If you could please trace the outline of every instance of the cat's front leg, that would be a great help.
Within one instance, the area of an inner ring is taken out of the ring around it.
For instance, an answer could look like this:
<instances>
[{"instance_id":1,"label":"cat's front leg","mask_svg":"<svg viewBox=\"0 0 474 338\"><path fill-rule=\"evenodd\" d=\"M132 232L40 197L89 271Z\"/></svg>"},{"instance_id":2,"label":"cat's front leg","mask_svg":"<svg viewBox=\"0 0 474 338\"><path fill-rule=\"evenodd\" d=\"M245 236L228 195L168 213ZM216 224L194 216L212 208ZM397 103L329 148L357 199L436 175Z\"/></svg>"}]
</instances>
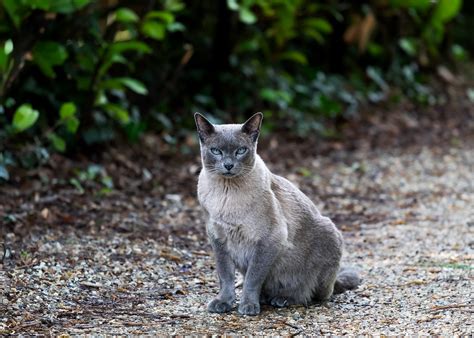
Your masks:
<instances>
[{"instance_id":1,"label":"cat's front leg","mask_svg":"<svg viewBox=\"0 0 474 338\"><path fill-rule=\"evenodd\" d=\"M225 247L225 244L210 236L210 240L215 256L218 276L220 283L220 290L218 295L208 305L208 312L222 313L231 311L233 303L235 300L235 265Z\"/></svg>"},{"instance_id":2,"label":"cat's front leg","mask_svg":"<svg viewBox=\"0 0 474 338\"><path fill-rule=\"evenodd\" d=\"M260 295L263 284L278 254L279 250L278 245L276 245L267 239L258 242L249 261L249 265L244 280L242 296L238 310L241 315L256 315L260 313Z\"/></svg>"}]
</instances>

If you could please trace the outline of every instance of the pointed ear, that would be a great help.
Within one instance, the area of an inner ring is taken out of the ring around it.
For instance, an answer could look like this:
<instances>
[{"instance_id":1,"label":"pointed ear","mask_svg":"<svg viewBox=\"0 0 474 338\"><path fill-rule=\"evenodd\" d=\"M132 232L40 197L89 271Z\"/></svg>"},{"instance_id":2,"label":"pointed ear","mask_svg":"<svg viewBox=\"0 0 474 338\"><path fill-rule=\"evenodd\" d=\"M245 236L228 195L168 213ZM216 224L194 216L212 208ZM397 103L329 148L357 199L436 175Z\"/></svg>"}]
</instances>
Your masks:
<instances>
[{"instance_id":1,"label":"pointed ear","mask_svg":"<svg viewBox=\"0 0 474 338\"><path fill-rule=\"evenodd\" d=\"M251 136L253 141L256 142L258 138L263 118L263 114L260 112L258 112L248 119L243 125L241 129L242 131L243 132Z\"/></svg>"},{"instance_id":2,"label":"pointed ear","mask_svg":"<svg viewBox=\"0 0 474 338\"><path fill-rule=\"evenodd\" d=\"M199 113L196 112L194 116L197 129L200 140L203 141L208 137L215 132L215 129L212 123L209 122L204 116Z\"/></svg>"}]
</instances>

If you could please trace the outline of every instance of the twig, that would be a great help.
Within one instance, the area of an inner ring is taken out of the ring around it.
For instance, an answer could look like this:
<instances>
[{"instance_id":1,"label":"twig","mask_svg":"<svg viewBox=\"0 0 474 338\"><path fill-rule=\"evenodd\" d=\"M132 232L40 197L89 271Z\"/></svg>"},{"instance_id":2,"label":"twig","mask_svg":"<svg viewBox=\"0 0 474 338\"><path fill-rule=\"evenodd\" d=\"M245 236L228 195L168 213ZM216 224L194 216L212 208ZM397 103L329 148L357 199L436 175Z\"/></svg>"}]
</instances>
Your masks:
<instances>
[{"instance_id":1,"label":"twig","mask_svg":"<svg viewBox=\"0 0 474 338\"><path fill-rule=\"evenodd\" d=\"M36 260L34 261L33 262L21 265L15 267L15 269L26 269L34 266L37 265L37 261Z\"/></svg>"},{"instance_id":2,"label":"twig","mask_svg":"<svg viewBox=\"0 0 474 338\"><path fill-rule=\"evenodd\" d=\"M210 256L210 253L201 251L199 251L193 250L195 251L191 251L191 253L197 256Z\"/></svg>"},{"instance_id":3,"label":"twig","mask_svg":"<svg viewBox=\"0 0 474 338\"><path fill-rule=\"evenodd\" d=\"M304 331L303 328L300 327L296 325L291 324L283 320L281 320L277 319L277 323L278 322L285 325L295 329L299 331L298 332L292 335L297 335L303 332Z\"/></svg>"},{"instance_id":4,"label":"twig","mask_svg":"<svg viewBox=\"0 0 474 338\"><path fill-rule=\"evenodd\" d=\"M90 282L84 281L86 282L81 282L80 285L84 287L95 288L101 288L104 286L100 283L96 283Z\"/></svg>"},{"instance_id":5,"label":"twig","mask_svg":"<svg viewBox=\"0 0 474 338\"><path fill-rule=\"evenodd\" d=\"M437 306L436 306L429 310L429 312L436 312L448 309L460 308L467 307L473 307L474 305L474 304L449 304L451 305Z\"/></svg>"},{"instance_id":6,"label":"twig","mask_svg":"<svg viewBox=\"0 0 474 338\"><path fill-rule=\"evenodd\" d=\"M175 318L186 319L193 318L189 315L183 314L172 314L168 315L171 318Z\"/></svg>"}]
</instances>

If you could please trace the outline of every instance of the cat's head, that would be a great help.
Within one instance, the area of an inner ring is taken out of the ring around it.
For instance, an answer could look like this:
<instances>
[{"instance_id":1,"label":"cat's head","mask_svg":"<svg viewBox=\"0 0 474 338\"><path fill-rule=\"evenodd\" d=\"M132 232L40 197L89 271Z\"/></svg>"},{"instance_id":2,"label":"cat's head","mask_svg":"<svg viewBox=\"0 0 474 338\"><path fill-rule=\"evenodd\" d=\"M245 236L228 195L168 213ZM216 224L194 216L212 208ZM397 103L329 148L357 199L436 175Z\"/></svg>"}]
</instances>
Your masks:
<instances>
[{"instance_id":1,"label":"cat's head","mask_svg":"<svg viewBox=\"0 0 474 338\"><path fill-rule=\"evenodd\" d=\"M253 169L255 161L257 142L263 117L263 113L256 113L243 124L229 124L215 125L209 122L205 117L196 112L195 119L200 142L202 160L205 168L209 173L221 176L227 178L232 178L242 176L248 173Z\"/></svg>"}]
</instances>

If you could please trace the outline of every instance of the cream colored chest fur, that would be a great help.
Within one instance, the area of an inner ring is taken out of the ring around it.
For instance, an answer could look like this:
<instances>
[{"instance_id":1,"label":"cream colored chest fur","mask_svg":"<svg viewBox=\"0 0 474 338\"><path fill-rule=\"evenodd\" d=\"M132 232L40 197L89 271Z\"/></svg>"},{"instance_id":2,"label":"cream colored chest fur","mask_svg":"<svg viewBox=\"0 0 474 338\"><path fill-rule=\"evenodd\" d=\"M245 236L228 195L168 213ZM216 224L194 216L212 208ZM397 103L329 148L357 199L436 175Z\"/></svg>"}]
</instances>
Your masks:
<instances>
[{"instance_id":1,"label":"cream colored chest fur","mask_svg":"<svg viewBox=\"0 0 474 338\"><path fill-rule=\"evenodd\" d=\"M253 237L255 231L258 230L256 224L261 224L265 217L262 215L261 208L254 208L259 205L264 197L259 188L253 191L238 190L236 187L221 185L214 182L210 182L208 177L201 175L198 190L198 196L201 204L209 214L209 226L215 227L214 235L222 235L221 231L230 232L238 229L244 235L249 232L248 236Z\"/></svg>"},{"instance_id":2,"label":"cream colored chest fur","mask_svg":"<svg viewBox=\"0 0 474 338\"><path fill-rule=\"evenodd\" d=\"M260 167L264 163L257 162L253 177L247 177L245 181L239 182L235 180L217 180L204 171L200 174L198 186L198 197L201 204L209 215L208 230L214 236L223 240L234 242L254 242L275 232L282 232L281 230L275 231L280 227L279 222L276 218L278 203L270 188L270 173L266 171L266 167Z\"/></svg>"}]
</instances>

